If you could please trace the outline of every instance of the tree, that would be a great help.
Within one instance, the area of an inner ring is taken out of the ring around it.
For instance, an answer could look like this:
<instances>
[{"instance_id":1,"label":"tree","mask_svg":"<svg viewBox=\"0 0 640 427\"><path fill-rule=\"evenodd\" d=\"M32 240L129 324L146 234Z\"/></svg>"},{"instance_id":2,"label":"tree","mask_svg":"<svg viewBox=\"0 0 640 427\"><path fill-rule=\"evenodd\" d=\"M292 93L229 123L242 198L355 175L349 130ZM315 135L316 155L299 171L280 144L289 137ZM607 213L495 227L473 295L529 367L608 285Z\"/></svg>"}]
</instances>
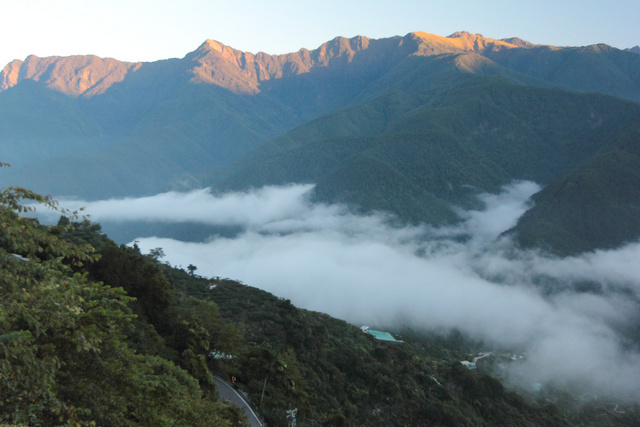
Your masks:
<instances>
[{"instance_id":1,"label":"tree","mask_svg":"<svg viewBox=\"0 0 640 427\"><path fill-rule=\"evenodd\" d=\"M187 268L190 274L193 275L194 275L195 270L197 270L197 267L192 264L189 264L189 266Z\"/></svg>"},{"instance_id":2,"label":"tree","mask_svg":"<svg viewBox=\"0 0 640 427\"><path fill-rule=\"evenodd\" d=\"M176 298L168 281L155 262L141 254L138 246L128 247L110 242L102 246L99 252L101 258L89 267L91 277L108 285L116 287L123 287L127 294L137 299L132 306L135 313L146 318L158 329L163 327L160 323L166 315L167 310Z\"/></svg>"},{"instance_id":3,"label":"tree","mask_svg":"<svg viewBox=\"0 0 640 427\"><path fill-rule=\"evenodd\" d=\"M80 424L119 425L232 425L239 417L223 405L214 401L200 389L197 380L171 362L159 357L136 353L128 344L134 317L129 305L133 300L122 287L112 287L90 279L85 267L99 258L91 246L66 238L70 225L65 221L51 228L19 214L33 209L22 204L24 200L38 202L54 209L59 209L53 199L13 186L0 192L0 397L0 423L39 425Z\"/></svg>"},{"instance_id":4,"label":"tree","mask_svg":"<svg viewBox=\"0 0 640 427\"><path fill-rule=\"evenodd\" d=\"M242 336L238 328L233 325L221 323L218 306L213 302L190 297L180 302L174 313L175 324L173 337L171 338L172 348L180 354L180 364L196 378L200 380L201 385L210 387L213 383L213 378L207 366L207 359L213 351L223 352L229 354L235 353L241 344Z\"/></svg>"},{"instance_id":5,"label":"tree","mask_svg":"<svg viewBox=\"0 0 640 427\"><path fill-rule=\"evenodd\" d=\"M156 247L150 251L149 256L156 261L158 261L166 256L162 248L160 247Z\"/></svg>"}]
</instances>

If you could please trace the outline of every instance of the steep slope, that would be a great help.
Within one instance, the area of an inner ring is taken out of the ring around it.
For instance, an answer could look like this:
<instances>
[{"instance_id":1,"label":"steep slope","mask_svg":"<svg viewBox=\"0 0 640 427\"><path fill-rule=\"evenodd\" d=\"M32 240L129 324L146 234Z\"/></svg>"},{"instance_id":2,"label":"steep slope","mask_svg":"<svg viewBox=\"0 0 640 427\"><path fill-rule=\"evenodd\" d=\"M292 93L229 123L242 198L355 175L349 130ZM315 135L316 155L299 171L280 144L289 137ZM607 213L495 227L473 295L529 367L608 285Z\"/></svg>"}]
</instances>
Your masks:
<instances>
[{"instance_id":1,"label":"steep slope","mask_svg":"<svg viewBox=\"0 0 640 427\"><path fill-rule=\"evenodd\" d=\"M146 131L121 140L105 149L86 155L71 155L58 157L55 162L36 163L30 168L17 168L11 175L11 181L27 184L43 182L51 182L50 188L56 189L59 196L74 196L92 200L98 197L114 197L141 196L151 194L159 187L179 179L186 171L202 169L214 162L211 153L201 147L190 138L174 129L160 127L154 130Z\"/></svg>"},{"instance_id":2,"label":"steep slope","mask_svg":"<svg viewBox=\"0 0 640 427\"><path fill-rule=\"evenodd\" d=\"M349 75L362 74L371 76L388 70L408 56L434 56L473 52L518 72L539 77L570 88L577 84L582 90L597 91L616 95L606 88L606 82L581 79L577 82L563 74L563 70L595 77L625 77L617 84L619 88L637 84L637 69L639 61L632 55L605 45L598 45L581 48L561 48L549 46L537 46L517 38L497 40L466 32L457 32L447 37L417 31L404 36L377 40L359 36L349 39L338 37L313 50L302 49L297 52L283 55L255 54L239 51L214 40L207 40L197 49L180 60L190 81L220 86L235 93L255 94L272 88L269 84L307 74L315 74L314 78L328 72L345 72ZM49 88L68 95L88 98L105 93L108 89L144 68L152 68L153 63L128 63L109 58L104 59L93 56L80 56L40 58L31 55L24 61L16 60L6 66L0 73L0 92L25 80L39 81Z\"/></svg>"},{"instance_id":3,"label":"steep slope","mask_svg":"<svg viewBox=\"0 0 640 427\"><path fill-rule=\"evenodd\" d=\"M106 145L109 141L102 131L98 123L88 114L80 108L74 100L56 92L51 91L34 81L26 81L21 84L8 90L0 92L0 158L15 167L53 157L78 153L88 153L93 152Z\"/></svg>"},{"instance_id":4,"label":"steep slope","mask_svg":"<svg viewBox=\"0 0 640 427\"><path fill-rule=\"evenodd\" d=\"M260 92L262 82L289 78L293 76L314 72L322 68L343 68L352 62L356 56L366 55L370 51L380 54L382 45L389 44L387 40L380 42L359 36L349 39L338 37L312 51L303 48L299 52L283 55L270 55L263 53L254 54L236 50L213 40L208 40L195 51L188 55L185 59L193 61L194 65L191 71L193 81L221 86L236 93L254 94Z\"/></svg>"},{"instance_id":5,"label":"steep slope","mask_svg":"<svg viewBox=\"0 0 640 427\"><path fill-rule=\"evenodd\" d=\"M622 124L635 119L640 106L611 97L571 93L554 89L545 89L514 85L493 76L469 76L465 79L458 77L458 85L421 100L414 94L395 92L358 106L338 111L318 119L256 149L232 164L202 179L205 185L215 184L220 189L236 189L294 182L316 182L317 200L350 203L365 210L388 210L406 220L444 223L456 220L450 204L472 205L471 195L484 191L494 192L512 179L526 179L545 184L555 181L584 163L610 144L609 139Z\"/></svg>"},{"instance_id":6,"label":"steep slope","mask_svg":"<svg viewBox=\"0 0 640 427\"><path fill-rule=\"evenodd\" d=\"M456 53L472 51L482 53L491 51L516 48L517 47L522 47L504 40L497 40L486 38L480 34L472 34L468 32L463 31L454 33L448 37L444 37L433 34L422 32L413 33L409 35L419 40L420 47L418 51L420 55L434 55L446 53Z\"/></svg>"},{"instance_id":7,"label":"steep slope","mask_svg":"<svg viewBox=\"0 0 640 427\"><path fill-rule=\"evenodd\" d=\"M179 177L180 182L192 180L195 174L226 164L252 149L308 122L302 133L348 138L379 135L403 116L393 108L405 112L430 103L476 76L496 76L510 82L537 87L563 87L581 91L605 93L640 101L640 56L601 45L584 48L562 48L535 46L518 39L495 40L463 32L444 37L421 32L377 40L359 36L349 39L338 37L313 50L305 50L283 55L241 52L210 39L183 58L136 64L88 56L40 58L32 56L23 61L14 61L0 72L0 104L7 113L0 129L4 147L15 167L0 172L3 185L24 184L44 193L71 194L95 199L120 195L128 186L133 194L166 190L167 179L149 180L166 167L161 159L177 156L178 160L198 157L199 161L177 161L168 177ZM497 145L480 163L486 168L495 168L495 177L513 175L513 171L499 169L505 167L490 156L502 154ZM159 136L157 145L151 137L160 128L177 137L173 144ZM364 121L355 125L338 110L348 107ZM28 103L16 95L24 85L33 87ZM370 106L377 99L390 99L383 111ZM253 170L259 175L268 169L269 162L262 162ZM424 120L435 130L434 119L417 115L415 121ZM493 188L505 178L487 180L487 188ZM287 180L297 178L294 170L277 172L288 175ZM405 99L397 102L391 99L400 92ZM445 113L438 113L442 121L451 119ZM305 178L321 182L314 174ZM54 98L60 107L50 106ZM465 153L471 148L464 142ZM559 110L558 118L567 116ZM18 129L28 129L22 136Z\"/></svg>"},{"instance_id":8,"label":"steep slope","mask_svg":"<svg viewBox=\"0 0 640 427\"><path fill-rule=\"evenodd\" d=\"M224 280L202 297L215 301L220 309L221 317L243 325L250 343L248 354L230 366L234 373L239 372L238 383L256 401L262 401L262 412L269 423L276 424L285 417L285 407L290 403L299 410L298 419L301 424L312 419L321 420L326 425L486 425L500 424L535 425L541 422L557 425L570 424L557 407L533 405L506 389L495 379L483 374L475 374L456 362L447 363L461 351L449 343L443 345L436 339L420 341L414 337L403 337L404 343L396 345L376 340L356 327L326 315L297 308L291 302L257 289L228 280ZM279 375L269 375L269 365L278 367ZM264 379L268 375L266 392L263 396ZM200 289L207 285L201 282Z\"/></svg>"},{"instance_id":9,"label":"steep slope","mask_svg":"<svg viewBox=\"0 0 640 427\"><path fill-rule=\"evenodd\" d=\"M64 217L67 225L43 226L33 219L22 216L26 203L39 202L56 210L55 202L24 189L0 190L0 216L2 227L0 238L1 288L2 310L0 316L0 393L3 402L0 406L0 424L5 425L59 425L63 424L124 426L145 425L193 425L232 426L245 425L240 410L219 402L211 374L206 368L198 370L191 368L208 353L208 331L199 330L197 342L200 347L192 346L187 353L178 347L175 352L187 356L180 360L171 356L172 351L157 332L167 332L155 327L161 319L188 326L192 316L180 316L181 304L160 270L135 249L119 248L97 233L99 226L86 221L69 227L69 218ZM224 333L224 326L220 325L216 311L208 310L205 322L197 323ZM138 304L130 296L143 297ZM94 252L96 247L100 249L101 257Z\"/></svg>"},{"instance_id":10,"label":"steep slope","mask_svg":"<svg viewBox=\"0 0 640 427\"><path fill-rule=\"evenodd\" d=\"M585 47L560 48L545 46L540 46L525 50L501 51L490 51L486 56L493 61L509 69L546 81L559 87L585 92L598 92L640 102L640 58L627 52L604 45L594 45Z\"/></svg>"},{"instance_id":11,"label":"steep slope","mask_svg":"<svg viewBox=\"0 0 640 427\"><path fill-rule=\"evenodd\" d=\"M363 38L350 40L338 38L311 52L303 50L295 54L270 57L259 53L255 68L243 66L235 57L250 57L211 41L206 42L196 51L181 60L167 60L131 68L121 82L103 80L104 85L111 85L103 92L95 87L84 92L81 97L69 100L68 104L87 115L100 126L96 131L108 142L99 153L90 154L88 150L77 150L81 155L62 159L58 156L74 154L74 150L45 149L52 145L61 146L49 133L42 133L36 141L25 141L28 147L43 154L18 163L10 170L2 172L4 185L21 184L46 193L75 195L94 199L123 195L121 189L129 187L133 196L145 187L149 193L161 190L167 183L167 179L149 181L149 171L163 170L164 165L149 163L155 159L174 155L172 150L162 153L169 145L160 142L151 150L158 156L148 156L134 147L153 146L155 142L145 137L160 128L189 139L192 143L183 145L179 158L195 157L201 161L184 163L185 167L162 178L195 172L226 163L257 145L277 136L311 118L346 104L357 90L370 80L360 73L371 73L372 69L364 65L350 72L317 72L317 76L297 76L319 67L336 68L341 61L347 65L359 49L364 49L370 44ZM61 58L40 59L32 57L24 65L41 71L29 74L18 70L25 78L16 80L12 90L29 83L74 96L72 77L67 86L48 84L63 79L72 66L76 77L83 73L82 63ZM256 92L258 77L267 84L260 92ZM84 67L89 71L101 64L94 61ZM9 66L6 71L12 75L18 72ZM74 132L70 127L66 133L70 140ZM104 158L121 160L105 164ZM140 185L137 181L151 182L155 185ZM263 79L278 79L274 85ZM284 76L292 77L285 83L281 82ZM207 155L201 156L199 150L205 150ZM15 125L28 126L28 121ZM271 70L271 75L260 69Z\"/></svg>"},{"instance_id":12,"label":"steep slope","mask_svg":"<svg viewBox=\"0 0 640 427\"><path fill-rule=\"evenodd\" d=\"M84 56L54 57L40 58L32 54L23 61L16 60L5 66L0 73L0 91L13 87L26 80L38 81L50 89L75 97L79 96L90 97L104 93L110 86L123 80L129 72L134 72L141 67L141 63L131 63L119 61L111 58L100 58L92 55Z\"/></svg>"},{"instance_id":13,"label":"steep slope","mask_svg":"<svg viewBox=\"0 0 640 427\"><path fill-rule=\"evenodd\" d=\"M298 52L284 55L268 55L264 53L253 54L239 51L212 40L208 40L184 59L195 62L191 72L193 81L217 85L237 93L254 94L271 87L263 83L287 79L304 74L320 75L324 73L339 71L348 75L363 74L373 75L390 68L401 60L411 55L429 56L454 53L473 52L483 53L489 51L514 48L518 46L506 42L490 39L464 32L459 32L447 37L443 37L418 31L403 37L375 40L360 36L349 39L342 37L337 37L314 50L302 49Z\"/></svg>"},{"instance_id":14,"label":"steep slope","mask_svg":"<svg viewBox=\"0 0 640 427\"><path fill-rule=\"evenodd\" d=\"M517 225L510 233L514 233L521 245L529 247L542 247L552 252L562 255L570 255L595 249L611 249L636 240L640 237L640 149L640 116L614 134L610 146L595 157L574 170L561 179L553 183L534 196L535 206L521 217Z\"/></svg>"}]
</instances>

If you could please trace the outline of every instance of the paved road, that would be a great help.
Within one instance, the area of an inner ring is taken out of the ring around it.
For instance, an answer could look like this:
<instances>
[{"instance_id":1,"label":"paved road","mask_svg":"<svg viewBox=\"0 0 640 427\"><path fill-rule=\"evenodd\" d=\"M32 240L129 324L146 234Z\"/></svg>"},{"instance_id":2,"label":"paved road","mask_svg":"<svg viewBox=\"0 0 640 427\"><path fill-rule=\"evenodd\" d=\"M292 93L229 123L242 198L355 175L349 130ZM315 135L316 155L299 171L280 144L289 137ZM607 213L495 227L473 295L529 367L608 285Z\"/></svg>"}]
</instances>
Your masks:
<instances>
[{"instance_id":1,"label":"paved road","mask_svg":"<svg viewBox=\"0 0 640 427\"><path fill-rule=\"evenodd\" d=\"M477 357L476 357L471 361L474 363L478 362L476 361L478 360L489 356L493 354L493 352L484 352L486 353L481 353L481 355Z\"/></svg>"},{"instance_id":2,"label":"paved road","mask_svg":"<svg viewBox=\"0 0 640 427\"><path fill-rule=\"evenodd\" d=\"M227 400L241 408L242 412L246 415L252 427L262 427L263 425L249 405L240 394L237 393L236 390L225 381L218 377L213 377L218 387L219 400L223 401Z\"/></svg>"}]
</instances>

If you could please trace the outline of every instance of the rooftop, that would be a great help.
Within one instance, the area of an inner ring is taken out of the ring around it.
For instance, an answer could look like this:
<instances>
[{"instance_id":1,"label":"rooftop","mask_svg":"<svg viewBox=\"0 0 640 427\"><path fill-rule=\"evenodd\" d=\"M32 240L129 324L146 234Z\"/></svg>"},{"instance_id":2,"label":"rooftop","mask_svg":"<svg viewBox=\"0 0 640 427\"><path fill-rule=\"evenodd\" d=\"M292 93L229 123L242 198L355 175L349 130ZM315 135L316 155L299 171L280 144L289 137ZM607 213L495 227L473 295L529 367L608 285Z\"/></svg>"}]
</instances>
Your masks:
<instances>
[{"instance_id":1,"label":"rooftop","mask_svg":"<svg viewBox=\"0 0 640 427\"><path fill-rule=\"evenodd\" d=\"M381 331L373 330L363 326L362 328L363 332L367 333L371 335L378 340L392 342L402 342L404 341L398 340L396 340L390 333Z\"/></svg>"}]
</instances>

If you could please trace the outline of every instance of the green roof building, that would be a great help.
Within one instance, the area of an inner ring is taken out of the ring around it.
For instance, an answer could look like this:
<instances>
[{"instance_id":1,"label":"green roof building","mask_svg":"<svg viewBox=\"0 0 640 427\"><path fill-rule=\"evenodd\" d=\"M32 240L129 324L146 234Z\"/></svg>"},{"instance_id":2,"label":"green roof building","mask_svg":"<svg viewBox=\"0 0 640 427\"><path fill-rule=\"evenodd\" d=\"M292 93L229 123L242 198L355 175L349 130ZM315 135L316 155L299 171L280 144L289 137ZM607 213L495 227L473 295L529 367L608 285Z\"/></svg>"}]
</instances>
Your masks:
<instances>
[{"instance_id":1,"label":"green roof building","mask_svg":"<svg viewBox=\"0 0 640 427\"><path fill-rule=\"evenodd\" d=\"M363 332L367 333L373 336L375 339L383 341L401 343L404 341L398 340L396 340L390 333L381 331L373 330L371 329L367 326L362 326L361 328Z\"/></svg>"}]
</instances>

